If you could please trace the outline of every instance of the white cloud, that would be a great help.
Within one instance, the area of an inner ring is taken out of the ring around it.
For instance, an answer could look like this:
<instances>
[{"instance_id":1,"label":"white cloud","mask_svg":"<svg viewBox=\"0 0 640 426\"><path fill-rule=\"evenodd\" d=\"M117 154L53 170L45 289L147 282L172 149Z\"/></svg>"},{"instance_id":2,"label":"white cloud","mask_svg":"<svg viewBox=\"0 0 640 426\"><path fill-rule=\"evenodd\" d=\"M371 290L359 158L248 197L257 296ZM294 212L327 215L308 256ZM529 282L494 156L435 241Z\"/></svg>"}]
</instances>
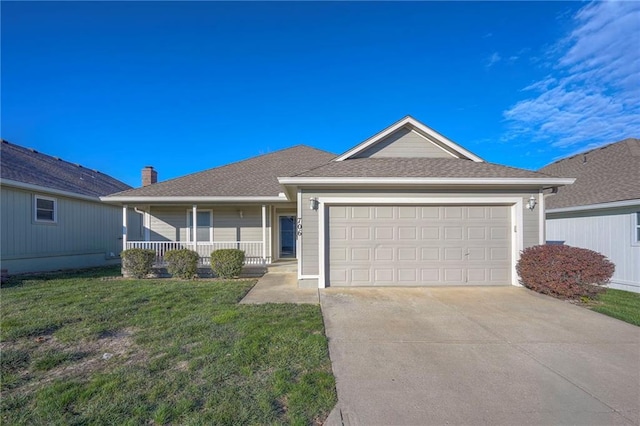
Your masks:
<instances>
[{"instance_id":1,"label":"white cloud","mask_svg":"<svg viewBox=\"0 0 640 426\"><path fill-rule=\"evenodd\" d=\"M527 139L534 142L544 142L556 148L579 150L587 146L595 146L616 141L626 137L640 135L640 49L638 43L640 39L640 2L593 2L580 9L573 17L574 27L567 36L550 49L551 54L555 53L555 64L550 75L525 87L522 92L535 92L528 97L518 102L503 113L509 127L502 140Z\"/></svg>"},{"instance_id":2,"label":"white cloud","mask_svg":"<svg viewBox=\"0 0 640 426\"><path fill-rule=\"evenodd\" d=\"M486 63L486 69L491 68L491 67L502 59L498 52L495 52L487 58Z\"/></svg>"}]
</instances>

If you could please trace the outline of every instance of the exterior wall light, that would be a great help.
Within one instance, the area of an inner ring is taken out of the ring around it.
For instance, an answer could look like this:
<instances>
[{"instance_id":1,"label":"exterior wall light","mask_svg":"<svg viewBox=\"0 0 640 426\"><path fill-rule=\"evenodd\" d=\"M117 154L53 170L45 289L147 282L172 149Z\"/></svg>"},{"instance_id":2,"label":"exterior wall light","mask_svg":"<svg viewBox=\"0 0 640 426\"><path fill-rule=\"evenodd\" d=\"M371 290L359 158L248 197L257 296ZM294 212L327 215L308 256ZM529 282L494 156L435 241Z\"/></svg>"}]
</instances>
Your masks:
<instances>
[{"instance_id":1,"label":"exterior wall light","mask_svg":"<svg viewBox=\"0 0 640 426\"><path fill-rule=\"evenodd\" d=\"M527 208L530 210L534 210L534 209L537 204L536 198L532 195L531 196L527 204Z\"/></svg>"},{"instance_id":2,"label":"exterior wall light","mask_svg":"<svg viewBox=\"0 0 640 426\"><path fill-rule=\"evenodd\" d=\"M310 198L309 202L310 202L309 206L311 210L317 210L318 208L318 199L316 198Z\"/></svg>"}]
</instances>

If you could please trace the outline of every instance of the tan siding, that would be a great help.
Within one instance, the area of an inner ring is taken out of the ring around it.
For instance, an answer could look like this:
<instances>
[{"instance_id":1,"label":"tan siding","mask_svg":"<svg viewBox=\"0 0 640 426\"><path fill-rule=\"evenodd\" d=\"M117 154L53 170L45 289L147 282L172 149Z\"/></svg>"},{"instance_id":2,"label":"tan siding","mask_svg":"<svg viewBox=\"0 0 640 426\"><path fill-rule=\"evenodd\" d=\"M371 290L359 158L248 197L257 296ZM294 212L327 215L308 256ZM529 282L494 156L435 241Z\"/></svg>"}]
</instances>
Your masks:
<instances>
[{"instance_id":1,"label":"tan siding","mask_svg":"<svg viewBox=\"0 0 640 426\"><path fill-rule=\"evenodd\" d=\"M242 241L256 241L261 242L263 238L262 231L262 213L261 206L243 206L225 207L206 205L200 205L198 210L213 210L213 242ZM191 210L192 206L179 206L175 207L163 206L153 206L150 210L150 237L152 241L187 241L188 237L187 223L187 212ZM267 238L271 224L269 209L267 209ZM269 257L271 252L271 245L267 244ZM241 219L239 211L244 214Z\"/></svg>"},{"instance_id":2,"label":"tan siding","mask_svg":"<svg viewBox=\"0 0 640 426\"><path fill-rule=\"evenodd\" d=\"M523 234L523 245L525 249L532 246L539 245L540 236L539 231L539 205L533 211L526 208L526 204L530 195L523 195Z\"/></svg>"},{"instance_id":3,"label":"tan siding","mask_svg":"<svg viewBox=\"0 0 640 426\"><path fill-rule=\"evenodd\" d=\"M150 210L150 241L187 241L187 236L186 230L187 224L187 209L184 207L152 207Z\"/></svg>"},{"instance_id":4,"label":"tan siding","mask_svg":"<svg viewBox=\"0 0 640 426\"><path fill-rule=\"evenodd\" d=\"M450 158L455 157L450 152L442 149L439 145L408 129L402 128L396 132L354 157L355 158L394 158L398 157L407 158Z\"/></svg>"},{"instance_id":5,"label":"tan siding","mask_svg":"<svg viewBox=\"0 0 640 426\"><path fill-rule=\"evenodd\" d=\"M318 241L318 212L310 209L309 206L312 195L303 191L302 196L301 209L301 213L303 230L301 238L302 252L302 260L301 275L318 275L318 264L319 260L318 253L319 246Z\"/></svg>"},{"instance_id":6,"label":"tan siding","mask_svg":"<svg viewBox=\"0 0 640 426\"><path fill-rule=\"evenodd\" d=\"M3 262L11 260L48 257L53 256L75 256L87 254L94 254L106 262L106 255L112 252L116 254L121 251L122 221L122 208L115 206L58 196L51 196L57 200L57 209L58 221L54 224L35 223L33 216L34 195L50 196L44 193L25 191L3 186L1 191L2 203L2 230L0 251ZM34 259L32 270L42 270ZM61 268L70 263L65 260L60 259ZM56 262L48 262L46 266L56 265ZM22 261L21 268L28 264Z\"/></svg>"},{"instance_id":7,"label":"tan siding","mask_svg":"<svg viewBox=\"0 0 640 426\"><path fill-rule=\"evenodd\" d=\"M262 241L262 214L261 207L249 206L241 207L218 207L213 209L213 227L214 225L213 235L214 241ZM243 216L241 219L238 211L242 211ZM269 224L269 219L267 216L267 224Z\"/></svg>"}]
</instances>

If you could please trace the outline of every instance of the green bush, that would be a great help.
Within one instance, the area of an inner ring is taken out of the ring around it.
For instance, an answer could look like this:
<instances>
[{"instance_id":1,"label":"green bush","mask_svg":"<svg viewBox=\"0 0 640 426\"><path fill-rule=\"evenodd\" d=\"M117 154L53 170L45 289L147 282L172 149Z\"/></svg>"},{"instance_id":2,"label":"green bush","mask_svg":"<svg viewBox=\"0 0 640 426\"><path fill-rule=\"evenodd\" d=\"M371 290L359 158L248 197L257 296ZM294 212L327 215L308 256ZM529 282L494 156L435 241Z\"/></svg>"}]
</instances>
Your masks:
<instances>
[{"instance_id":1,"label":"green bush","mask_svg":"<svg viewBox=\"0 0 640 426\"><path fill-rule=\"evenodd\" d=\"M526 287L538 292L563 299L573 299L592 298L605 289L605 285L610 281L615 269L614 264L601 254L587 249L563 245L540 245L528 248L523 251L516 267L521 283Z\"/></svg>"},{"instance_id":2,"label":"green bush","mask_svg":"<svg viewBox=\"0 0 640 426\"><path fill-rule=\"evenodd\" d=\"M167 263L167 270L172 276L184 279L190 279L196 276L199 257L198 253L192 250L186 249L179 249L175 250L170 250L165 253L164 258Z\"/></svg>"},{"instance_id":3,"label":"green bush","mask_svg":"<svg viewBox=\"0 0 640 426\"><path fill-rule=\"evenodd\" d=\"M126 250L121 253L122 263L122 267L125 272L138 279L146 277L150 273L156 257L156 253L154 250L133 248Z\"/></svg>"},{"instance_id":4,"label":"green bush","mask_svg":"<svg viewBox=\"0 0 640 426\"><path fill-rule=\"evenodd\" d=\"M211 269L215 275L221 278L231 278L239 276L241 272L245 257L244 251L237 249L222 249L211 252Z\"/></svg>"}]
</instances>

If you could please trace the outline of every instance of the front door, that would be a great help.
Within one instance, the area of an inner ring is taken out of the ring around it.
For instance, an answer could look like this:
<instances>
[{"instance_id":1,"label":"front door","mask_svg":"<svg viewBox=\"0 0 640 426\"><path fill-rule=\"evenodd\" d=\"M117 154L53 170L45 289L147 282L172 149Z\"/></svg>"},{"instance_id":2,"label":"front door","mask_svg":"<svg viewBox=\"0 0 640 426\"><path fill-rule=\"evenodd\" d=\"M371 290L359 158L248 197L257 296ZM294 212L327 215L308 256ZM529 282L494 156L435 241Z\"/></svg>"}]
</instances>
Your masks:
<instances>
[{"instance_id":1,"label":"front door","mask_svg":"<svg viewBox=\"0 0 640 426\"><path fill-rule=\"evenodd\" d=\"M279 250L279 258L296 258L296 216L280 216L279 219L280 239Z\"/></svg>"}]
</instances>

